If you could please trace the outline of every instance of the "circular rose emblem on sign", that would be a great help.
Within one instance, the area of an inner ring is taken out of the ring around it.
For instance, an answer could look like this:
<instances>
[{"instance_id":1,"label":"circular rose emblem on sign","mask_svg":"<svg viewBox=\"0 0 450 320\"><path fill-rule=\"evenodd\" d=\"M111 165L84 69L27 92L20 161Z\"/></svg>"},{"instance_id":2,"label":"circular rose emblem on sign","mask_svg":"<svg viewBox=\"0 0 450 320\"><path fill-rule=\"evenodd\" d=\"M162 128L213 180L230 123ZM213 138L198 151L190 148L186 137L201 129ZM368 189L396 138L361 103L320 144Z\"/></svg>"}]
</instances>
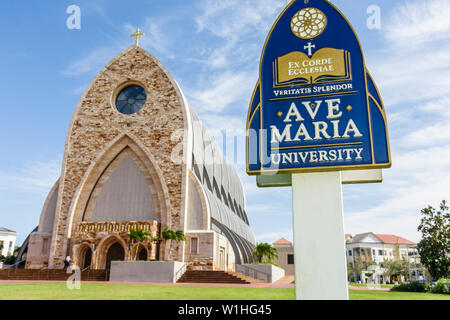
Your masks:
<instances>
[{"instance_id":1,"label":"circular rose emblem on sign","mask_svg":"<svg viewBox=\"0 0 450 320\"><path fill-rule=\"evenodd\" d=\"M297 12L293 17L291 21L291 29L294 34L298 37L302 39L312 39L320 35L324 30L327 24L327 19L324 13L318 9L314 8L306 8Z\"/></svg>"}]
</instances>

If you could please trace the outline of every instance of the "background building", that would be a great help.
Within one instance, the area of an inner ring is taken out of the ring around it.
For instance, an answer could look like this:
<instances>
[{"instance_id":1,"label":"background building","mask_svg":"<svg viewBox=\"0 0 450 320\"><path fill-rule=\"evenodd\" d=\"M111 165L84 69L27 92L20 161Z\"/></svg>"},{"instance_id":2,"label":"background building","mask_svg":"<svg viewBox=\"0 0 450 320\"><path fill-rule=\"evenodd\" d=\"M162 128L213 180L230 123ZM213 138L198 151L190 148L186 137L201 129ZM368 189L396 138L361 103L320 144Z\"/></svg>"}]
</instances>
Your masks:
<instances>
[{"instance_id":1,"label":"background building","mask_svg":"<svg viewBox=\"0 0 450 320\"><path fill-rule=\"evenodd\" d=\"M372 261L378 264L382 263L387 260L400 260L404 259L412 263L416 264L420 263L420 258L417 249L417 244L404 238L394 235L369 233L358 234L354 236L347 234L345 236L347 258L350 263L354 263L354 259L359 258L363 261ZM288 240L281 238L272 244L278 251L279 257L273 261L285 270L286 275L294 275L294 253L293 244Z\"/></svg>"},{"instance_id":2,"label":"background building","mask_svg":"<svg viewBox=\"0 0 450 320\"><path fill-rule=\"evenodd\" d=\"M0 227L0 255L4 256L8 256L13 255L15 246L17 233L14 231L10 230L6 228Z\"/></svg>"},{"instance_id":3,"label":"background building","mask_svg":"<svg viewBox=\"0 0 450 320\"><path fill-rule=\"evenodd\" d=\"M278 258L275 258L274 261L278 265L285 270L285 276L292 276L295 274L294 267L294 253L293 244L289 241L284 238L281 238L273 243L273 245L278 251Z\"/></svg>"},{"instance_id":4,"label":"background building","mask_svg":"<svg viewBox=\"0 0 450 320\"><path fill-rule=\"evenodd\" d=\"M383 234L377 234L370 232L348 237L346 241L347 258L352 264L357 257L364 261L373 261L380 264L386 260L400 260L404 259L414 263L419 263L420 260L417 249L417 244L409 240L395 235Z\"/></svg>"}]
</instances>

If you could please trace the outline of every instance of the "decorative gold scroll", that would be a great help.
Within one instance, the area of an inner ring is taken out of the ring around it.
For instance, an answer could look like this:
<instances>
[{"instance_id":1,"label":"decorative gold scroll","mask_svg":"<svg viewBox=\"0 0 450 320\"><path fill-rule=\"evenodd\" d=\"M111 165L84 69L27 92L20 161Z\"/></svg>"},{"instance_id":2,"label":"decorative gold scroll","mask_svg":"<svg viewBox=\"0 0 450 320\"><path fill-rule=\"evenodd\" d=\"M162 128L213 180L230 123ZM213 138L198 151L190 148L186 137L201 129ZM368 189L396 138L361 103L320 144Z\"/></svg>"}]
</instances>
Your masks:
<instances>
[{"instance_id":1,"label":"decorative gold scroll","mask_svg":"<svg viewBox=\"0 0 450 320\"><path fill-rule=\"evenodd\" d=\"M310 59L304 52L294 51L280 57L275 61L274 76L274 86L298 84L303 85L339 81L347 81L351 80L351 75L349 55L347 51L341 49L323 48L314 53Z\"/></svg>"}]
</instances>

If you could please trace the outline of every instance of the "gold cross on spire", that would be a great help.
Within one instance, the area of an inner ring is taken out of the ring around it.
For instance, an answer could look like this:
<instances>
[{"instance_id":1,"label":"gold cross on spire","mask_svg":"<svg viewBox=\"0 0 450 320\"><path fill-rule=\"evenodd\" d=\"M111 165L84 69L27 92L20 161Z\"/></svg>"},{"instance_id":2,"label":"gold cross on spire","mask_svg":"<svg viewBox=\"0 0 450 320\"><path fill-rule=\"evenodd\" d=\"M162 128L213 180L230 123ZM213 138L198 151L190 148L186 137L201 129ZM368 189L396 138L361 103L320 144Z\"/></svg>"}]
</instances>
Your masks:
<instances>
[{"instance_id":1,"label":"gold cross on spire","mask_svg":"<svg viewBox=\"0 0 450 320\"><path fill-rule=\"evenodd\" d=\"M136 46L140 45L139 44L139 39L144 36L145 36L145 34L141 32L142 31L138 28L135 33L130 36L133 37L134 37L136 41Z\"/></svg>"}]
</instances>

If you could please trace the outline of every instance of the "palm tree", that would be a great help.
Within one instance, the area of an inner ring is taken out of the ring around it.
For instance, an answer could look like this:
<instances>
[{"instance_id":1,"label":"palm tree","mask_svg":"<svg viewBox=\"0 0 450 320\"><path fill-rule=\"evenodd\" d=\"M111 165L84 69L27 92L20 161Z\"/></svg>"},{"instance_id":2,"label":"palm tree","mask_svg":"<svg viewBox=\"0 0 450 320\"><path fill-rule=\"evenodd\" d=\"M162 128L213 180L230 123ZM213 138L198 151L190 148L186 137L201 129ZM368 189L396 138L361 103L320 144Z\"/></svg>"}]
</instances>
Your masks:
<instances>
[{"instance_id":1,"label":"palm tree","mask_svg":"<svg viewBox=\"0 0 450 320\"><path fill-rule=\"evenodd\" d=\"M164 247L166 248L166 242L170 240L176 241L177 243L182 242L187 240L185 235L183 231L182 230L178 230L176 231L172 230L167 227L162 231L162 239L163 239L165 243Z\"/></svg>"},{"instance_id":2,"label":"palm tree","mask_svg":"<svg viewBox=\"0 0 450 320\"><path fill-rule=\"evenodd\" d=\"M153 241L153 237L152 236L149 232L145 231L142 229L131 229L129 233L129 237L130 241L129 243L130 249L130 253L131 255L131 250L133 245L137 243L137 246L134 255L135 256L131 259L135 261L137 258L138 253L140 244L144 242L148 239L148 240Z\"/></svg>"},{"instance_id":3,"label":"palm tree","mask_svg":"<svg viewBox=\"0 0 450 320\"><path fill-rule=\"evenodd\" d=\"M162 239L165 241L172 240L176 240L177 238L176 232L172 230L167 227L162 231Z\"/></svg>"},{"instance_id":4,"label":"palm tree","mask_svg":"<svg viewBox=\"0 0 450 320\"><path fill-rule=\"evenodd\" d=\"M174 233L176 233L176 237L175 241L178 242L187 241L186 237L183 231L182 230L178 230Z\"/></svg>"},{"instance_id":5,"label":"palm tree","mask_svg":"<svg viewBox=\"0 0 450 320\"><path fill-rule=\"evenodd\" d=\"M263 258L266 257L268 262L273 262L273 258L278 258L278 253L277 249L270 244L266 243L258 243L255 247L253 251L253 254L256 259L261 263L263 262Z\"/></svg>"}]
</instances>

